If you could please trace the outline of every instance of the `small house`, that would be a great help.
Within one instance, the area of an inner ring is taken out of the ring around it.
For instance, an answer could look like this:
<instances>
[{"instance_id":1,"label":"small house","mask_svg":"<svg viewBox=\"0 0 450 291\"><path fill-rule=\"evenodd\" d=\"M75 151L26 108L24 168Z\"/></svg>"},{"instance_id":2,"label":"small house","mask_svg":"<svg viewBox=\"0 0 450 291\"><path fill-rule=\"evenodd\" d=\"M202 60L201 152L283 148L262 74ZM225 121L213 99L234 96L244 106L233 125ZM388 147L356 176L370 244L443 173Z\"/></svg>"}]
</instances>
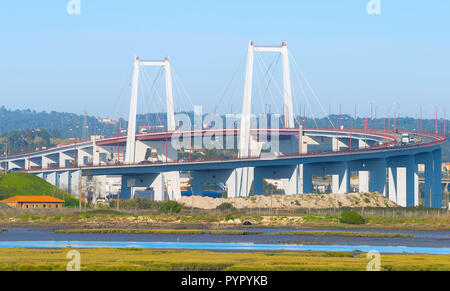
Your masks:
<instances>
[{"instance_id":1,"label":"small house","mask_svg":"<svg viewBox=\"0 0 450 291\"><path fill-rule=\"evenodd\" d=\"M9 206L14 208L31 209L52 209L63 208L64 200L59 199L49 196L14 196L1 201L3 203Z\"/></svg>"}]
</instances>

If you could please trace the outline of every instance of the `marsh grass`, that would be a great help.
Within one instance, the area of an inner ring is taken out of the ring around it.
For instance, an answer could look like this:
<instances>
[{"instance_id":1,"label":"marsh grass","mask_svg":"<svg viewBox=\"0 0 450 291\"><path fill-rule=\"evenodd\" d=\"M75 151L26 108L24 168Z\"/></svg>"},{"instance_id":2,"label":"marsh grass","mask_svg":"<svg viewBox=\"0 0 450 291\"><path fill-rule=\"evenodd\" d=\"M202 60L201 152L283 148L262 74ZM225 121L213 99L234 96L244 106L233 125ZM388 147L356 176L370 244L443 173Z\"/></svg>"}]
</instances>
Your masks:
<instances>
[{"instance_id":1,"label":"marsh grass","mask_svg":"<svg viewBox=\"0 0 450 291\"><path fill-rule=\"evenodd\" d=\"M204 270L245 271L318 270L348 270L365 271L368 261L365 253L355 256L349 252L222 252L187 250L153 250L145 249L137 250L133 248L119 249L101 248L97 249L79 249L81 256L81 271L156 270ZM0 248L0 255L1 259L0 270L18 271L31 270L65 270L68 260L65 256L70 249L61 249L55 250L19 248ZM381 270L450 270L450 255L392 254L382 254Z\"/></svg>"}]
</instances>

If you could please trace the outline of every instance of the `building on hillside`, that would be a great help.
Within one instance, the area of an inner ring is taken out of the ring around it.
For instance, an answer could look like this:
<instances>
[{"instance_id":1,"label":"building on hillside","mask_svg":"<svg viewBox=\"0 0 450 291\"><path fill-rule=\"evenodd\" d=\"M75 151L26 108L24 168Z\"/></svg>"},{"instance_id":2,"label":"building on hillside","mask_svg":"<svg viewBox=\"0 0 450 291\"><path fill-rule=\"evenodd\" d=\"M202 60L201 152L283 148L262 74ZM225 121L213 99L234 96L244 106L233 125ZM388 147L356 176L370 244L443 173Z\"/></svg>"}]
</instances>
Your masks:
<instances>
[{"instance_id":1,"label":"building on hillside","mask_svg":"<svg viewBox=\"0 0 450 291\"><path fill-rule=\"evenodd\" d=\"M14 196L1 201L3 203L9 206L14 208L31 209L54 209L63 208L64 200L59 199L49 196Z\"/></svg>"},{"instance_id":2,"label":"building on hillside","mask_svg":"<svg viewBox=\"0 0 450 291\"><path fill-rule=\"evenodd\" d=\"M98 120L97 118L98 122L106 124L110 124L114 125L118 123L117 122L116 120L113 120L109 118L98 118Z\"/></svg>"}]
</instances>

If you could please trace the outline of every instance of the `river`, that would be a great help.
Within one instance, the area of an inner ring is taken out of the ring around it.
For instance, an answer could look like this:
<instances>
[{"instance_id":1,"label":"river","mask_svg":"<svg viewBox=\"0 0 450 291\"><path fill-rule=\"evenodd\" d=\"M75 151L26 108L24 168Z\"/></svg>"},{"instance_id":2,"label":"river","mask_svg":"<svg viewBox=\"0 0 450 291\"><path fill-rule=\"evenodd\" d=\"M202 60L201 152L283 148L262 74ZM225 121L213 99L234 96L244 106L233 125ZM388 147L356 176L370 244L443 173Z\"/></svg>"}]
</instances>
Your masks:
<instances>
[{"instance_id":1,"label":"river","mask_svg":"<svg viewBox=\"0 0 450 291\"><path fill-rule=\"evenodd\" d=\"M9 227L7 232L0 233L0 247L32 247L61 248L66 247L87 248L110 247L129 247L163 249L196 249L219 250L292 251L304 251L308 250L317 251L369 251L374 250L384 253L417 253L440 254L450 254L450 232L424 231L411 231L356 230L360 232L388 232L412 234L414 238L375 238L353 237L323 237L287 235L183 235L148 234L99 234L91 233L87 234L77 233L66 234L53 232L59 227L36 227ZM290 231L285 229L251 229L257 231L261 231L266 233L284 231ZM319 231L334 230L326 229L308 229L308 231L315 230ZM339 230L343 231L356 231L354 230Z\"/></svg>"}]
</instances>

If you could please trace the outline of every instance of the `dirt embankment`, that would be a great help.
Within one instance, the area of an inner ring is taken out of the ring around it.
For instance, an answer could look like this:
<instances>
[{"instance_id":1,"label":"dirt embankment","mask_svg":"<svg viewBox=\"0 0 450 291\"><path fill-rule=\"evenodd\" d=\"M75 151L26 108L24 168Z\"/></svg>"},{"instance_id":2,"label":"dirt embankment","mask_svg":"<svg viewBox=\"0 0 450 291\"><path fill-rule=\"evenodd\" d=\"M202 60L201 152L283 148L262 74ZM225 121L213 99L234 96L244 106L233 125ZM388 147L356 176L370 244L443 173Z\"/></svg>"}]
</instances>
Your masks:
<instances>
[{"instance_id":1,"label":"dirt embankment","mask_svg":"<svg viewBox=\"0 0 450 291\"><path fill-rule=\"evenodd\" d=\"M182 197L177 201L187 207L192 207L202 209L214 209L219 205L223 203L232 203L237 209L250 208L296 208L319 209L323 209L347 207L397 207L396 204L378 193L354 193L350 194L310 194L288 195L257 196L233 198L213 198L196 196L192 197Z\"/></svg>"}]
</instances>

